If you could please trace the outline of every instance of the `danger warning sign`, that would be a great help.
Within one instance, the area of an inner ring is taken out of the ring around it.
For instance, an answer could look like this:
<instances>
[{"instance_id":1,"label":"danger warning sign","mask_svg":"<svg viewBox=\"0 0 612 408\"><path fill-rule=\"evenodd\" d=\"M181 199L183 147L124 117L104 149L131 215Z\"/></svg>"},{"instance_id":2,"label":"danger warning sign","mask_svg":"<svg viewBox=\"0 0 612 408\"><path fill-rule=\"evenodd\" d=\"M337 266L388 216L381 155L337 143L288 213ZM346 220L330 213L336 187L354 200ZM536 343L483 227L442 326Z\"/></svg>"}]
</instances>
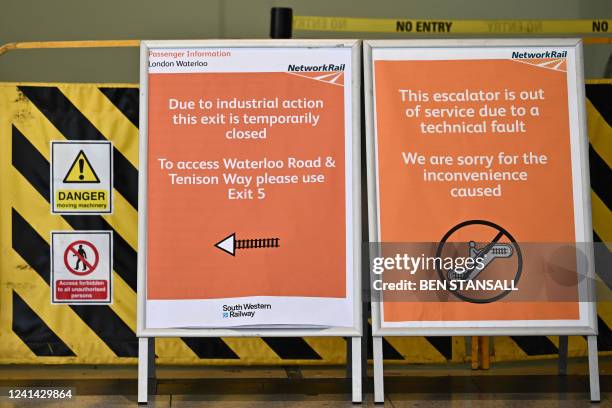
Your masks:
<instances>
[{"instance_id":1,"label":"danger warning sign","mask_svg":"<svg viewBox=\"0 0 612 408\"><path fill-rule=\"evenodd\" d=\"M100 181L96 173L84 152L81 150L75 159L63 181L65 183L99 183Z\"/></svg>"},{"instance_id":2,"label":"danger warning sign","mask_svg":"<svg viewBox=\"0 0 612 408\"><path fill-rule=\"evenodd\" d=\"M51 239L51 257L52 303L87 304L107 304L112 302L112 231L53 231Z\"/></svg>"},{"instance_id":3,"label":"danger warning sign","mask_svg":"<svg viewBox=\"0 0 612 408\"><path fill-rule=\"evenodd\" d=\"M112 144L108 141L81 141L77 142L65 141L51 141L51 173L52 184L50 201L52 214L105 214L112 213Z\"/></svg>"}]
</instances>

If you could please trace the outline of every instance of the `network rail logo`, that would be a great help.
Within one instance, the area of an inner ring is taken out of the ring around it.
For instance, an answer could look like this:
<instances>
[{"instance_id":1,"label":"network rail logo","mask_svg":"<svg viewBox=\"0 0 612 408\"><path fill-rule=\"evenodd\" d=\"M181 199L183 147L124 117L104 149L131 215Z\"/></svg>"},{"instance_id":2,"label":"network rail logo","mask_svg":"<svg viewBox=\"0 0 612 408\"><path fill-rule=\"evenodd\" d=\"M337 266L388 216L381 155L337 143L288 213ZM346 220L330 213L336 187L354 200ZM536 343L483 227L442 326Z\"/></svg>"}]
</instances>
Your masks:
<instances>
[{"instance_id":1,"label":"network rail logo","mask_svg":"<svg viewBox=\"0 0 612 408\"><path fill-rule=\"evenodd\" d=\"M340 72L345 71L345 64L338 64L340 65L333 64L311 65L301 65L289 64L287 70L289 72Z\"/></svg>"},{"instance_id":2,"label":"network rail logo","mask_svg":"<svg viewBox=\"0 0 612 408\"><path fill-rule=\"evenodd\" d=\"M551 50L547 51L538 52L520 51L512 51L512 59L523 59L546 58L567 58L567 51L562 51Z\"/></svg>"},{"instance_id":3,"label":"network rail logo","mask_svg":"<svg viewBox=\"0 0 612 408\"><path fill-rule=\"evenodd\" d=\"M555 71L563 72L567 72L567 60L568 50L559 51L561 50L546 50L544 51L513 51L511 60L515 62Z\"/></svg>"}]
</instances>

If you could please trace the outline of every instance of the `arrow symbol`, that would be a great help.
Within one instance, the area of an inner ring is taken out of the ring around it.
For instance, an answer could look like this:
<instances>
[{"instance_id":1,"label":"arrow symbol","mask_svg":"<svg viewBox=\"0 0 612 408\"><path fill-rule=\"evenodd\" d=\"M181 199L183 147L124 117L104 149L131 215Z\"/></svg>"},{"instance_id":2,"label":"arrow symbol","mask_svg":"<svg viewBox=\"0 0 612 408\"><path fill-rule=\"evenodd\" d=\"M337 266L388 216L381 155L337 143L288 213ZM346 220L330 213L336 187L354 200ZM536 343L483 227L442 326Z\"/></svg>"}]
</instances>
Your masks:
<instances>
[{"instance_id":1,"label":"arrow symbol","mask_svg":"<svg viewBox=\"0 0 612 408\"><path fill-rule=\"evenodd\" d=\"M279 244L280 238L271 238L249 239L236 239L235 233L232 233L214 245L214 246L231 255L234 256L237 249L273 248L279 248Z\"/></svg>"}]
</instances>

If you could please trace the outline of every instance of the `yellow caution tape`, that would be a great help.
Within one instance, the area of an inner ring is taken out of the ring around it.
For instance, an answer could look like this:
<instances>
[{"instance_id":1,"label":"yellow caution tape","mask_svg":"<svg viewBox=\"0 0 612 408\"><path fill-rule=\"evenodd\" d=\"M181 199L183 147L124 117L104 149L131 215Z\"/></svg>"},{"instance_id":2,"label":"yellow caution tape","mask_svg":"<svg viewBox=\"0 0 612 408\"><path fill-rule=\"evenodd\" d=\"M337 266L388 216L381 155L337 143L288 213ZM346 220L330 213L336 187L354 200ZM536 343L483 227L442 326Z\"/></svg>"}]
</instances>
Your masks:
<instances>
[{"instance_id":1,"label":"yellow caution tape","mask_svg":"<svg viewBox=\"0 0 612 408\"><path fill-rule=\"evenodd\" d=\"M468 34L610 34L612 30L612 19L588 20L475 20L389 19L338 17L304 16L294 16L293 27L295 31L322 31L391 33L413 35Z\"/></svg>"}]
</instances>

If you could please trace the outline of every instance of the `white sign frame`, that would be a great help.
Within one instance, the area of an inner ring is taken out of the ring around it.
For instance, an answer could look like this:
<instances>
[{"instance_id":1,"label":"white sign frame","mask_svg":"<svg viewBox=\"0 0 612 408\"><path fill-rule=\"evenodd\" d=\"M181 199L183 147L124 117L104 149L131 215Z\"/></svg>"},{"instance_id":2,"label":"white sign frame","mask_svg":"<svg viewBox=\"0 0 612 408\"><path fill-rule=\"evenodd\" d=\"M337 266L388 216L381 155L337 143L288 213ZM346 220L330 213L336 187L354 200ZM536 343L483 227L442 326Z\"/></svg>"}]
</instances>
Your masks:
<instances>
[{"instance_id":1,"label":"white sign frame","mask_svg":"<svg viewBox=\"0 0 612 408\"><path fill-rule=\"evenodd\" d=\"M179 337L183 336L204 337L297 336L362 336L361 292L361 253L360 134L360 108L359 99L354 96L360 94L360 79L361 75L360 44L359 40L183 40L175 41L141 41L140 132L139 210L138 280L137 337ZM352 122L353 144L352 148L353 162L352 188L353 210L353 327L305 328L280 328L276 329L252 328L221 329L213 328L196 328L152 329L145 327L147 233L147 180L148 152L147 148L148 130L148 83L147 78L148 48L188 48L192 47L212 47L227 48L231 47L278 48L290 47L295 48L330 48L343 47L352 49Z\"/></svg>"},{"instance_id":2,"label":"white sign frame","mask_svg":"<svg viewBox=\"0 0 612 408\"><path fill-rule=\"evenodd\" d=\"M361 239L361 115L360 97L361 83L361 41L357 40L177 40L175 41L141 41L140 56L140 112L139 127L140 139L139 152L140 160L139 183L138 259L137 302L137 335L139 339L139 379L138 402L147 402L147 393L146 380L148 376L148 366L155 363L149 358L153 353L150 347L149 338L160 337L262 337L342 336L351 337L352 355L352 402L361 402L361 338L363 334L362 316ZM188 328L152 329L145 327L145 318L147 255L147 215L148 123L148 48L163 48L172 49L193 47L238 48L335 48L342 47L351 49L351 84L352 144L351 148L352 164L351 196L352 200L352 282L346 282L352 285L353 309L353 327L302 328L298 327L260 328Z\"/></svg>"},{"instance_id":3,"label":"white sign frame","mask_svg":"<svg viewBox=\"0 0 612 408\"><path fill-rule=\"evenodd\" d=\"M576 236L582 238L576 242L592 242L590 188L588 162L588 141L586 127L585 95L582 62L582 45L580 39L498 39L492 40L468 39L464 40L390 40L364 41L364 62L366 125L366 147L368 182L368 213L370 241L374 243L379 242L377 183L378 177L377 168L374 84L373 71L373 49L432 49L428 52L435 56L436 48L477 48L490 47L499 48L562 47L575 49L574 67L576 74L575 89L568 89L568 94L575 92L578 108L577 122L579 133L579 145L571 144L580 161L572 163L574 174L579 173L580 202L576 202L576 196L574 196L575 205L582 209L582 217L576 220ZM443 327L432 325L420 324L409 327L381 327L381 303L372 301L372 328L374 336L401 335L416 336L479 335L477 336L530 334L535 335L597 335L597 319L595 303L593 299L594 292L591 286L594 276L592 268L579 272L588 279L582 279L579 285L581 315L580 324L554 325L539 327L518 324L510 327L500 327L497 320L485 325L468 322L457 322L456 327ZM587 255L589 264L593 266L593 253L588 251Z\"/></svg>"},{"instance_id":4,"label":"white sign frame","mask_svg":"<svg viewBox=\"0 0 612 408\"><path fill-rule=\"evenodd\" d=\"M574 91L577 115L577 141L571 141L572 158L578 157L579 161L572 160L573 181L578 183L578 187L574 187L574 207L580 210L575 210L576 242L592 242L591 206L588 150L589 146L587 133L582 48L582 41L578 39L544 39L470 39L448 40L392 40L364 41L364 86L366 117L366 144L368 191L368 218L371 243L379 243L378 202L377 184L378 180L377 164L373 59L373 49L428 49L429 54L435 56L436 48L462 48L505 47L509 48L548 47L558 47L573 48L575 53L573 69L575 73L574 87L570 87L571 80L568 73L568 90L570 109L572 100L571 95ZM587 335L591 401L599 401L600 397L597 344L597 318L594 282L594 269L588 268L580 268L579 273L586 277L579 282L580 324L566 325L555 325L544 327L518 324L512 327L499 327L492 324L487 327L476 325L470 322L462 327L434 327L426 324L410 327L381 327L381 303L372 300L373 363L374 369L374 402L384 402L384 390L382 336L492 336L515 335ZM594 256L592 247L586 254L588 265L594 265ZM560 356L561 360L567 356Z\"/></svg>"}]
</instances>

